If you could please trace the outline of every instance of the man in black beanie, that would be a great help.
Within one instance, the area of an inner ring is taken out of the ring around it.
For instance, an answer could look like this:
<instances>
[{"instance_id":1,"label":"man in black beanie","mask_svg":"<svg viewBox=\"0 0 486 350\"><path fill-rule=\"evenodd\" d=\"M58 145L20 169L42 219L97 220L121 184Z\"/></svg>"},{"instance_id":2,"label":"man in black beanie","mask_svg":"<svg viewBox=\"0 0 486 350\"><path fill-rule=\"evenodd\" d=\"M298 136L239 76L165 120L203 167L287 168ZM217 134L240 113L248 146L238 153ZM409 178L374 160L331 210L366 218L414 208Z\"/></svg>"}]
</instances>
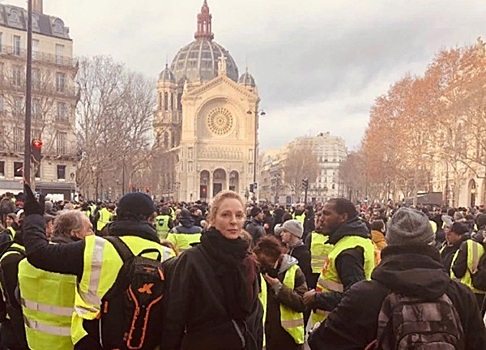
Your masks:
<instances>
[{"instance_id":1,"label":"man in black beanie","mask_svg":"<svg viewBox=\"0 0 486 350\"><path fill-rule=\"evenodd\" d=\"M245 229L252 237L252 248L256 245L259 239L265 235L265 230L263 226L263 222L264 214L261 208L257 206L253 206L250 210L249 217L250 215L250 219L245 225Z\"/></svg>"},{"instance_id":2,"label":"man in black beanie","mask_svg":"<svg viewBox=\"0 0 486 350\"><path fill-rule=\"evenodd\" d=\"M123 336L117 337L113 334L120 334L118 326L122 327L122 321L115 328L112 323L110 329L105 329L107 323L100 321L106 313L112 317L121 319L125 316L123 308L120 315L111 315L106 303L102 306L102 301L115 282L124 262L117 250L123 246L135 256L142 255L152 259L168 260L171 256L173 251L161 245L155 229L148 220L155 212L155 205L150 197L142 193L130 193L121 198L118 205L116 221L112 223L109 229L109 235L117 238L107 239L92 235L80 241L58 245L49 244L45 235L44 202L42 196L38 202L29 186L25 185L26 200L24 208L26 216L24 223L24 240L28 261L36 267L47 271L77 276L77 284L73 318L71 332L72 341L76 350L97 350L107 348L126 348L125 340ZM148 285L137 292L145 292L149 294L151 286ZM155 347L143 347L151 350Z\"/></svg>"},{"instance_id":3,"label":"man in black beanie","mask_svg":"<svg viewBox=\"0 0 486 350\"><path fill-rule=\"evenodd\" d=\"M370 281L362 281L355 284L347 291L340 303L320 326L309 338L309 343L312 350L338 349L343 350L371 349L422 348L447 349L462 349L467 350L486 349L486 330L482 321L475 296L469 289L460 283L452 280L442 266L440 256L434 245L435 238L427 216L421 212L410 208L400 208L389 221L386 237L388 246L382 250L382 262L374 269Z\"/></svg>"}]
</instances>

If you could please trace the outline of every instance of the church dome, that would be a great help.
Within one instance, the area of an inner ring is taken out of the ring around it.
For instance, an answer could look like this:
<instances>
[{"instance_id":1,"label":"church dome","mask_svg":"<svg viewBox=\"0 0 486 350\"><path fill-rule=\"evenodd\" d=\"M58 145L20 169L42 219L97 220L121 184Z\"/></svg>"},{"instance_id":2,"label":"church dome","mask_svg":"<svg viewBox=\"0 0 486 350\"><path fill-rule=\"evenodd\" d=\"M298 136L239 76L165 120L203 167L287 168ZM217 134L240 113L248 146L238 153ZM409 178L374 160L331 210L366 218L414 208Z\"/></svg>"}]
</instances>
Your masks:
<instances>
[{"instance_id":1,"label":"church dome","mask_svg":"<svg viewBox=\"0 0 486 350\"><path fill-rule=\"evenodd\" d=\"M175 83L176 81L174 73L169 69L168 64L166 64L166 66L164 70L159 74L159 80L165 82L171 82Z\"/></svg>"},{"instance_id":2,"label":"church dome","mask_svg":"<svg viewBox=\"0 0 486 350\"><path fill-rule=\"evenodd\" d=\"M198 22L195 37L196 40L182 48L177 54L171 64L171 70L175 75L176 81L179 82L186 79L192 82L211 80L218 76L218 64L221 57L226 57L226 64L227 76L231 79L237 82L239 76L238 69L234 60L227 50L220 45L213 41L214 35L212 32L212 15L210 14L209 7L206 0L205 0L200 13L197 17Z\"/></svg>"},{"instance_id":3,"label":"church dome","mask_svg":"<svg viewBox=\"0 0 486 350\"><path fill-rule=\"evenodd\" d=\"M183 79L187 79L192 82L200 80L203 81L208 81L218 76L218 61L222 56L226 57L227 71L227 76L236 82L238 79L238 69L234 60L229 53L222 46L211 40L203 39L198 39L183 48L182 48L175 57L172 63L171 68L175 75L177 81Z\"/></svg>"},{"instance_id":4,"label":"church dome","mask_svg":"<svg viewBox=\"0 0 486 350\"><path fill-rule=\"evenodd\" d=\"M256 87L256 83L254 77L247 71L238 79L238 83L243 85L252 87Z\"/></svg>"}]
</instances>

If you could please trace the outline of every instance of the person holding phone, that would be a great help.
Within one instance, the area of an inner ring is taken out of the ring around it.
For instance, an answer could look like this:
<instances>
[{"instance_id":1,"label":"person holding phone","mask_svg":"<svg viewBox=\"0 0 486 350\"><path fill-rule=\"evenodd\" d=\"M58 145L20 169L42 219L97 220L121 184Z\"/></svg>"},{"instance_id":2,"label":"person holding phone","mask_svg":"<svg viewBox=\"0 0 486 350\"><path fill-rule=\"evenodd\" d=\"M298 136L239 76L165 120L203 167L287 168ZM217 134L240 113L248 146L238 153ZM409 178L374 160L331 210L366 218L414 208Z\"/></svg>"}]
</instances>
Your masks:
<instances>
[{"instance_id":1,"label":"person holding phone","mask_svg":"<svg viewBox=\"0 0 486 350\"><path fill-rule=\"evenodd\" d=\"M295 258L285 253L285 248L275 236L267 236L261 238L254 249L254 253L260 265L260 271L262 275L260 299L264 308L264 343L267 350L303 350L305 338L304 321L304 312L306 308L302 297L307 290L306 279Z\"/></svg>"}]
</instances>

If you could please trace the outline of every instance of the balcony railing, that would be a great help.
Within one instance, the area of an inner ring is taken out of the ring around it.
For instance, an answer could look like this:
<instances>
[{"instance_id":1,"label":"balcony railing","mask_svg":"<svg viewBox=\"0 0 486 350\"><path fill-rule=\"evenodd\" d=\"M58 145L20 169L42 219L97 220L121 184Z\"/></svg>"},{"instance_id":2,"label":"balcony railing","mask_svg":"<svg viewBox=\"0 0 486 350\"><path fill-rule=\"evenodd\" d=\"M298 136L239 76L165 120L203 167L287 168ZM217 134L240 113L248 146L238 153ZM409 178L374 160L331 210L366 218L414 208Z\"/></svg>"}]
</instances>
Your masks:
<instances>
[{"instance_id":1,"label":"balcony railing","mask_svg":"<svg viewBox=\"0 0 486 350\"><path fill-rule=\"evenodd\" d=\"M69 57L41 52L33 51L32 54L32 58L34 62L40 62L53 64L61 66L65 66L74 67L75 63L74 59ZM21 58L26 59L27 55L27 50L11 46L2 45L0 48L0 56L9 56Z\"/></svg>"}]
</instances>

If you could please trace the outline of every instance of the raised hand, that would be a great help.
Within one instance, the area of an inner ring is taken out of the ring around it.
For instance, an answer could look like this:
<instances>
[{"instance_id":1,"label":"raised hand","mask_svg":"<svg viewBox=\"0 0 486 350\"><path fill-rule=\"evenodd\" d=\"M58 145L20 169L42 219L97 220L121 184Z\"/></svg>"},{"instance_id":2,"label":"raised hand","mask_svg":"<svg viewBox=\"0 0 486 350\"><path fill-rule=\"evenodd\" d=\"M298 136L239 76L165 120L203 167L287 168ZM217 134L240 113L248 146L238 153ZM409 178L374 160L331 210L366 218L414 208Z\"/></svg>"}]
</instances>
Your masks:
<instances>
[{"instance_id":1,"label":"raised hand","mask_svg":"<svg viewBox=\"0 0 486 350\"><path fill-rule=\"evenodd\" d=\"M40 195L39 200L37 200L30 186L25 183L24 186L25 201L24 204L24 212L26 216L35 214L44 215L45 211L45 197L42 195Z\"/></svg>"}]
</instances>

